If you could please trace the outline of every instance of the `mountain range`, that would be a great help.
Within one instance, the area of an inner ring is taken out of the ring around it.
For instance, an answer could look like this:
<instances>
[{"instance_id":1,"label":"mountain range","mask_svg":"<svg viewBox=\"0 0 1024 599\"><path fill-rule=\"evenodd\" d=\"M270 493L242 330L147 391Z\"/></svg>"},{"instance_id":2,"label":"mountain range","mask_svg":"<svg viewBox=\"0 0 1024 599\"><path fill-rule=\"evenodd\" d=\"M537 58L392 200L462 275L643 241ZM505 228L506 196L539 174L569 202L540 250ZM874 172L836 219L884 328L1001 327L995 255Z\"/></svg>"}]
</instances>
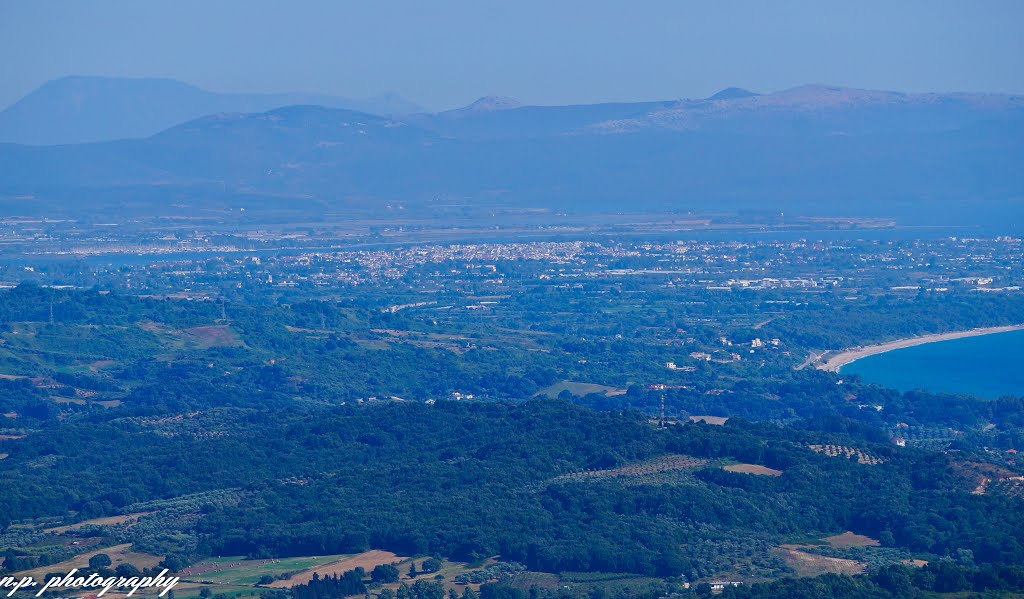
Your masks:
<instances>
[{"instance_id":1,"label":"mountain range","mask_svg":"<svg viewBox=\"0 0 1024 599\"><path fill-rule=\"evenodd\" d=\"M223 112L262 112L289 105L310 104L386 115L419 112L423 108L393 93L365 99L352 99L319 94L292 93L264 94L213 93L173 79L90 77L74 76L48 82L0 112L0 142L42 145L81 143L147 137L165 129L205 115Z\"/></svg>"},{"instance_id":2,"label":"mountain range","mask_svg":"<svg viewBox=\"0 0 1024 599\"><path fill-rule=\"evenodd\" d=\"M70 209L60 199L73 192L91 200L75 205L80 211L96 203L121 204L125 190L148 200L147 210L166 209L171 194L176 205L267 203L286 208L314 205L327 212L341 205L428 207L437 203L579 210L764 210L857 216L890 216L921 223L994 223L1015 227L1024 211L1024 97L995 94L912 94L811 85L765 95L732 87L705 99L561 106L526 106L508 98L488 97L453 111L386 116L323 106L288 106L255 113L220 112L182 123L144 139L46 147L0 144L0 189L8 196L39 198L30 208L24 201L0 200L2 210Z\"/></svg>"}]
</instances>

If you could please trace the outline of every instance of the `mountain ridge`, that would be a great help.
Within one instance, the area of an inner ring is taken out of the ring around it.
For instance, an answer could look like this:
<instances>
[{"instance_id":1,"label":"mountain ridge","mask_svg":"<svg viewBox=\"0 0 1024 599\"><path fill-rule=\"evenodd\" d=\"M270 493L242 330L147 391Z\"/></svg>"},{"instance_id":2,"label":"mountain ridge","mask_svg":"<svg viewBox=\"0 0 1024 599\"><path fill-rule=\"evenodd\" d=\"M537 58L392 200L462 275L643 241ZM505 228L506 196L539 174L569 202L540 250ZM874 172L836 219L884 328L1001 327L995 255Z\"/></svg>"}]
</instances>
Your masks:
<instances>
[{"instance_id":1,"label":"mountain ridge","mask_svg":"<svg viewBox=\"0 0 1024 599\"><path fill-rule=\"evenodd\" d=\"M287 106L260 113L220 113L193 119L145 139L51 147L0 145L0 195L39 195L40 202L3 204L11 214L29 210L87 210L87 204L68 206L45 199L52 189L116 189L132 184L155 212L175 186L216 186L215 203L256 192L277 198L304 193L326 206L403 204L426 207L436 198L460 198L460 202L570 210L675 209L778 209L872 216L915 215L974 218L983 213L1019 214L1024 208L1024 112L1020 96L973 94L907 94L806 85L773 94L732 98L566 106L523 106L458 114L442 113L386 117L320 106ZM113 202L94 193L97 202Z\"/></svg>"},{"instance_id":2,"label":"mountain ridge","mask_svg":"<svg viewBox=\"0 0 1024 599\"><path fill-rule=\"evenodd\" d=\"M167 78L137 78L70 76L47 82L0 112L0 142L34 145L51 145L145 138L184 122L209 114L237 112L262 112L286 105L308 104L350 109L377 114L396 114L422 111L420 107L393 93L387 93L365 99L356 99L309 93L248 94L211 92L190 84Z\"/></svg>"}]
</instances>

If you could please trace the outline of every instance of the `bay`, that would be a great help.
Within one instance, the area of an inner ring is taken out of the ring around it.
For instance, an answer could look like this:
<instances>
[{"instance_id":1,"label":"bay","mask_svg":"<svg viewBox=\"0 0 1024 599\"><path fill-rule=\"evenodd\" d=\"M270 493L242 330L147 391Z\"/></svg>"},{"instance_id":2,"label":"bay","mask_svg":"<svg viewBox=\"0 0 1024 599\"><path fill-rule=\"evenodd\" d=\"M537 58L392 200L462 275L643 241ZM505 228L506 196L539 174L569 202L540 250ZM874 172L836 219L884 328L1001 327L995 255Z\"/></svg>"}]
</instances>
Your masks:
<instances>
[{"instance_id":1,"label":"bay","mask_svg":"<svg viewBox=\"0 0 1024 599\"><path fill-rule=\"evenodd\" d=\"M937 392L970 394L986 398L993 398L1006 395L1024 395L1024 330L1019 330L929 343L895 350L862 358L841 367L840 373L859 375L863 381L875 383L903 391L921 389Z\"/></svg>"}]
</instances>

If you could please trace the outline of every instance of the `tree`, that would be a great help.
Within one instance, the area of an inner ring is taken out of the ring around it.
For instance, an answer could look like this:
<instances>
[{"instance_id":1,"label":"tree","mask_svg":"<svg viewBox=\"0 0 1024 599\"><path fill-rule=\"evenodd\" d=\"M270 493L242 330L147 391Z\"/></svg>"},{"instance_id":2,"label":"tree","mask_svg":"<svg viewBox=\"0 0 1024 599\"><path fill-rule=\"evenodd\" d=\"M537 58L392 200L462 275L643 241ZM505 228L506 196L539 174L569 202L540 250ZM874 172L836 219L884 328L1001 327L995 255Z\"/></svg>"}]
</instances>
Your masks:
<instances>
[{"instance_id":1,"label":"tree","mask_svg":"<svg viewBox=\"0 0 1024 599\"><path fill-rule=\"evenodd\" d=\"M429 582L425 580L417 580L412 587L412 595L414 599L445 599L444 585L439 582Z\"/></svg>"},{"instance_id":2,"label":"tree","mask_svg":"<svg viewBox=\"0 0 1024 599\"><path fill-rule=\"evenodd\" d=\"M409 578L414 578L418 575L416 568L415 562L410 562L410 565L408 570L408 574Z\"/></svg>"},{"instance_id":3,"label":"tree","mask_svg":"<svg viewBox=\"0 0 1024 599\"><path fill-rule=\"evenodd\" d=\"M117 566L115 570L115 574L120 577L129 578L135 576L140 576L141 572L133 565L129 563L122 563Z\"/></svg>"},{"instance_id":4,"label":"tree","mask_svg":"<svg viewBox=\"0 0 1024 599\"><path fill-rule=\"evenodd\" d=\"M89 568L95 570L108 567L112 564L112 559L106 554L100 553L93 556L89 559Z\"/></svg>"},{"instance_id":5,"label":"tree","mask_svg":"<svg viewBox=\"0 0 1024 599\"><path fill-rule=\"evenodd\" d=\"M911 592L913 585L911 572L907 567L900 564L895 564L880 568L873 577L875 582L880 586L897 596L908 596Z\"/></svg>"},{"instance_id":6,"label":"tree","mask_svg":"<svg viewBox=\"0 0 1024 599\"><path fill-rule=\"evenodd\" d=\"M375 567L371 573L371 578L374 582L383 583L390 583L397 582L400 577L400 573L398 569L391 565L383 564Z\"/></svg>"},{"instance_id":7,"label":"tree","mask_svg":"<svg viewBox=\"0 0 1024 599\"><path fill-rule=\"evenodd\" d=\"M421 567L421 571L424 573L431 573L436 572L440 570L442 566L442 562L436 558L432 557L422 562Z\"/></svg>"},{"instance_id":8,"label":"tree","mask_svg":"<svg viewBox=\"0 0 1024 599\"><path fill-rule=\"evenodd\" d=\"M894 547L896 543L894 536L892 532L888 530L885 530L881 532L879 537L881 545L884 547Z\"/></svg>"}]
</instances>

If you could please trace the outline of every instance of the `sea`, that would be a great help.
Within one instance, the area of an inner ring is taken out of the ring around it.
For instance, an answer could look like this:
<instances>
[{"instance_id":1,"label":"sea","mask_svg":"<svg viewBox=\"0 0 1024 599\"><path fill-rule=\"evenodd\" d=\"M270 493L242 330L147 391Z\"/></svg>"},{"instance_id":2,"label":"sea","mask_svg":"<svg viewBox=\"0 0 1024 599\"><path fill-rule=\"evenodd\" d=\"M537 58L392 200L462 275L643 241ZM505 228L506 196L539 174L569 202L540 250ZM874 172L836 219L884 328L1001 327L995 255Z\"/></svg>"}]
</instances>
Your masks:
<instances>
[{"instance_id":1,"label":"sea","mask_svg":"<svg viewBox=\"0 0 1024 599\"><path fill-rule=\"evenodd\" d=\"M969 394L989 399L1007 395L1024 396L1024 330L1019 330L929 343L865 357L843 366L839 371L843 374L858 374L863 381L874 383L904 391L918 389L946 393Z\"/></svg>"}]
</instances>

